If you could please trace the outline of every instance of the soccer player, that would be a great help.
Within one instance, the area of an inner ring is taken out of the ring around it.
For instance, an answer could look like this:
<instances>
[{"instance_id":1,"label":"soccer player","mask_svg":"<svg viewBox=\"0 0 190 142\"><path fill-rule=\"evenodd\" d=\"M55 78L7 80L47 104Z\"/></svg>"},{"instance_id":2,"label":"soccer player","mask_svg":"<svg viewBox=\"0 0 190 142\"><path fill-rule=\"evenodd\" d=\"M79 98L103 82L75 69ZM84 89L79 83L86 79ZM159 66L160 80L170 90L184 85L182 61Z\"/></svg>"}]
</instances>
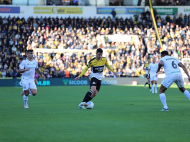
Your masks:
<instances>
[{"instance_id":1,"label":"soccer player","mask_svg":"<svg viewBox=\"0 0 190 142\"><path fill-rule=\"evenodd\" d=\"M150 91L151 91L150 82L150 78L148 72L149 62L147 61L144 66L145 72L145 78L147 78L147 81L144 85L146 89L146 86L148 83L149 87Z\"/></svg>"},{"instance_id":2,"label":"soccer player","mask_svg":"<svg viewBox=\"0 0 190 142\"><path fill-rule=\"evenodd\" d=\"M154 92L157 93L157 75L159 74L156 73L158 68L158 63L156 63L156 57L153 57L153 62L149 64L149 68L148 75L149 73L151 84L151 88L153 94Z\"/></svg>"},{"instance_id":3,"label":"soccer player","mask_svg":"<svg viewBox=\"0 0 190 142\"><path fill-rule=\"evenodd\" d=\"M186 68L177 58L169 56L168 53L168 51L162 51L161 53L161 57L162 57L159 61L159 66L157 72L158 73L161 67L163 67L166 75L164 79L161 84L160 91L160 99L163 105L163 109L160 111L169 111L166 101L165 91L171 86L174 81L177 85L179 89L188 99L190 102L190 93L184 87L184 83L181 72L179 67L181 67L184 71L188 77L188 78L190 82L190 77L188 72Z\"/></svg>"},{"instance_id":4,"label":"soccer player","mask_svg":"<svg viewBox=\"0 0 190 142\"><path fill-rule=\"evenodd\" d=\"M38 68L38 64L36 60L33 59L33 50L27 50L27 58L21 62L21 64L19 66L20 69L19 70L20 73L23 73L21 78L22 82L22 86L24 91L23 99L24 103L24 108L29 108L27 103L28 101L29 89L30 89L33 96L35 96L37 93L37 89L34 78L35 74L35 71L44 78L45 81L45 76L40 72Z\"/></svg>"},{"instance_id":5,"label":"soccer player","mask_svg":"<svg viewBox=\"0 0 190 142\"><path fill-rule=\"evenodd\" d=\"M108 63L106 58L104 57L102 57L103 51L101 48L98 48L96 52L96 57L92 59L89 61L87 66L86 67L79 76L74 79L77 80L81 77L81 76L85 74L87 70L91 67L90 82L90 89L86 94L83 100L79 105L79 108L84 109L86 108L84 107L88 101L92 100L97 94L99 91L101 86L101 82L103 75L103 70L105 65L109 70L111 70L115 76L117 76L117 72L116 74L113 69L112 69Z\"/></svg>"}]
</instances>

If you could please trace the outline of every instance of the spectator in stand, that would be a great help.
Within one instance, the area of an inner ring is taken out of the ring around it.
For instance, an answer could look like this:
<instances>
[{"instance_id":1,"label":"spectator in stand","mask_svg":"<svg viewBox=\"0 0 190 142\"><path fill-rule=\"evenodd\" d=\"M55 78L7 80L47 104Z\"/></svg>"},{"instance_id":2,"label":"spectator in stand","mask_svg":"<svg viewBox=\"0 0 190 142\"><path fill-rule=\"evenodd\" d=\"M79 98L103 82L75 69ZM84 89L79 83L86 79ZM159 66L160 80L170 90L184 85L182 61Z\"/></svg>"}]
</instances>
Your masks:
<instances>
[{"instance_id":1,"label":"spectator in stand","mask_svg":"<svg viewBox=\"0 0 190 142\"><path fill-rule=\"evenodd\" d=\"M116 13L115 9L113 9L111 13L113 17L113 21L115 21Z\"/></svg>"},{"instance_id":2,"label":"spectator in stand","mask_svg":"<svg viewBox=\"0 0 190 142\"><path fill-rule=\"evenodd\" d=\"M154 30L151 24L150 12L146 11L139 16L140 18L137 17L126 19L116 17L114 22L110 17L98 18L94 18L64 17L66 18L50 17L39 18L30 17L27 19L16 17L8 17L0 18L0 21L6 23L1 25L1 29L0 36L1 40L0 45L0 70L4 69L6 72L6 77L18 77L20 76L17 71L20 60L19 60L27 49L37 48L45 48L47 53L38 52L35 56L36 59L39 63L40 70L49 78L54 77L67 77L69 72L69 77L75 77L83 70L86 64L93 56L93 54L89 54L82 51L81 49L86 50L101 48L106 49L105 55L115 71L119 73L121 77L140 76L144 74L142 67L145 61L155 56L157 56L160 50L160 46ZM157 15L156 19L161 20L159 28L159 33L165 49L169 50L171 55L178 57L180 59L186 57L190 57L189 49L190 43L189 37L190 37L189 25L184 25L185 17L181 13L175 23L170 19L168 22ZM104 37L105 41L102 40L102 37L109 34L110 35L139 35L139 43L134 41L126 42L110 42ZM114 75L105 70L104 75L107 77L111 77ZM67 49L62 53L56 52L56 49ZM82 77L88 77L91 71L89 71ZM55 52L49 52L48 49L55 49ZM73 49L77 49L77 53L71 51ZM17 23L16 26L12 23ZM35 25L36 22L37 28Z\"/></svg>"}]
</instances>

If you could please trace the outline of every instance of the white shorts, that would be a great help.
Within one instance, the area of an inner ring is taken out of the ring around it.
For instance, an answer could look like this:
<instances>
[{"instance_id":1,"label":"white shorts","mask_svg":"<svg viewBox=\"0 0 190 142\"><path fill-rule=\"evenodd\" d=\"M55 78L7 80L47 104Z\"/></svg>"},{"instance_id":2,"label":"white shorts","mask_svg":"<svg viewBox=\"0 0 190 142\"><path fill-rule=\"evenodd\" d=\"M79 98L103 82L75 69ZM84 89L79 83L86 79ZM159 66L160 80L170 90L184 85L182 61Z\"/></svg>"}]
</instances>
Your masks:
<instances>
[{"instance_id":1,"label":"white shorts","mask_svg":"<svg viewBox=\"0 0 190 142\"><path fill-rule=\"evenodd\" d=\"M150 74L150 81L157 81L158 79L156 76L156 74Z\"/></svg>"},{"instance_id":2,"label":"white shorts","mask_svg":"<svg viewBox=\"0 0 190 142\"><path fill-rule=\"evenodd\" d=\"M33 89L37 89L34 79L28 79L30 80L24 79L21 80L22 84L23 90Z\"/></svg>"},{"instance_id":3,"label":"white shorts","mask_svg":"<svg viewBox=\"0 0 190 142\"><path fill-rule=\"evenodd\" d=\"M162 80L162 85L167 88L168 88L173 84L171 83L175 82L179 89L180 88L184 87L184 82L181 74L172 74L170 75L165 77L163 81Z\"/></svg>"}]
</instances>

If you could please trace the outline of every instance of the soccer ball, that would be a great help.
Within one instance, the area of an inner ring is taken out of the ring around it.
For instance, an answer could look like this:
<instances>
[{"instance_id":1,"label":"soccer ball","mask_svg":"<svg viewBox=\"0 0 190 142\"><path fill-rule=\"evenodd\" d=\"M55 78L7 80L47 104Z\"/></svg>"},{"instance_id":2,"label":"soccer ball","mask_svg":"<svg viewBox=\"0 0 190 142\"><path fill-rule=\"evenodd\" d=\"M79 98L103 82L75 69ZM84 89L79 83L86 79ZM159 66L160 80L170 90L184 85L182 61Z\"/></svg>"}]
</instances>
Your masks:
<instances>
[{"instance_id":1,"label":"soccer ball","mask_svg":"<svg viewBox=\"0 0 190 142\"><path fill-rule=\"evenodd\" d=\"M86 103L88 104L87 105L86 108L89 109L93 109L94 105L94 103L90 101Z\"/></svg>"}]
</instances>

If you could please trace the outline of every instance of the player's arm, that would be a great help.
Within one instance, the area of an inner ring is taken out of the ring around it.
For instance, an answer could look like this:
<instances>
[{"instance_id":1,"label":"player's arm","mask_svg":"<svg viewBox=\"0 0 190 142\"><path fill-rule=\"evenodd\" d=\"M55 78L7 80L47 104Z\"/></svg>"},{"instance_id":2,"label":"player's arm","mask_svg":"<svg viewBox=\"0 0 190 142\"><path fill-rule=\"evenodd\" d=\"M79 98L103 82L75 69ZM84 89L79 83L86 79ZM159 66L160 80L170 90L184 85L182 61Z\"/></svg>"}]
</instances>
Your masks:
<instances>
[{"instance_id":1,"label":"player's arm","mask_svg":"<svg viewBox=\"0 0 190 142\"><path fill-rule=\"evenodd\" d=\"M180 62L179 61L178 66L182 68L188 77L190 81L190 77L186 67Z\"/></svg>"},{"instance_id":2,"label":"player's arm","mask_svg":"<svg viewBox=\"0 0 190 142\"><path fill-rule=\"evenodd\" d=\"M158 65L158 68L156 73L158 73L163 65L164 65L163 61L161 60Z\"/></svg>"},{"instance_id":3,"label":"player's arm","mask_svg":"<svg viewBox=\"0 0 190 142\"><path fill-rule=\"evenodd\" d=\"M112 71L115 76L118 76L116 72L114 72L114 71L108 63L106 60L105 66L111 71Z\"/></svg>"},{"instance_id":4,"label":"player's arm","mask_svg":"<svg viewBox=\"0 0 190 142\"><path fill-rule=\"evenodd\" d=\"M38 68L36 68L35 71L37 73L41 76L42 76L45 81L46 77L42 74Z\"/></svg>"},{"instance_id":5,"label":"player's arm","mask_svg":"<svg viewBox=\"0 0 190 142\"><path fill-rule=\"evenodd\" d=\"M24 73L22 72L28 71L31 69L29 68L25 69L21 69L20 67L19 72L20 73Z\"/></svg>"},{"instance_id":6,"label":"player's arm","mask_svg":"<svg viewBox=\"0 0 190 142\"><path fill-rule=\"evenodd\" d=\"M89 68L89 66L86 66L84 70L83 68L83 70L79 76L74 79L77 80L86 73Z\"/></svg>"}]
</instances>

